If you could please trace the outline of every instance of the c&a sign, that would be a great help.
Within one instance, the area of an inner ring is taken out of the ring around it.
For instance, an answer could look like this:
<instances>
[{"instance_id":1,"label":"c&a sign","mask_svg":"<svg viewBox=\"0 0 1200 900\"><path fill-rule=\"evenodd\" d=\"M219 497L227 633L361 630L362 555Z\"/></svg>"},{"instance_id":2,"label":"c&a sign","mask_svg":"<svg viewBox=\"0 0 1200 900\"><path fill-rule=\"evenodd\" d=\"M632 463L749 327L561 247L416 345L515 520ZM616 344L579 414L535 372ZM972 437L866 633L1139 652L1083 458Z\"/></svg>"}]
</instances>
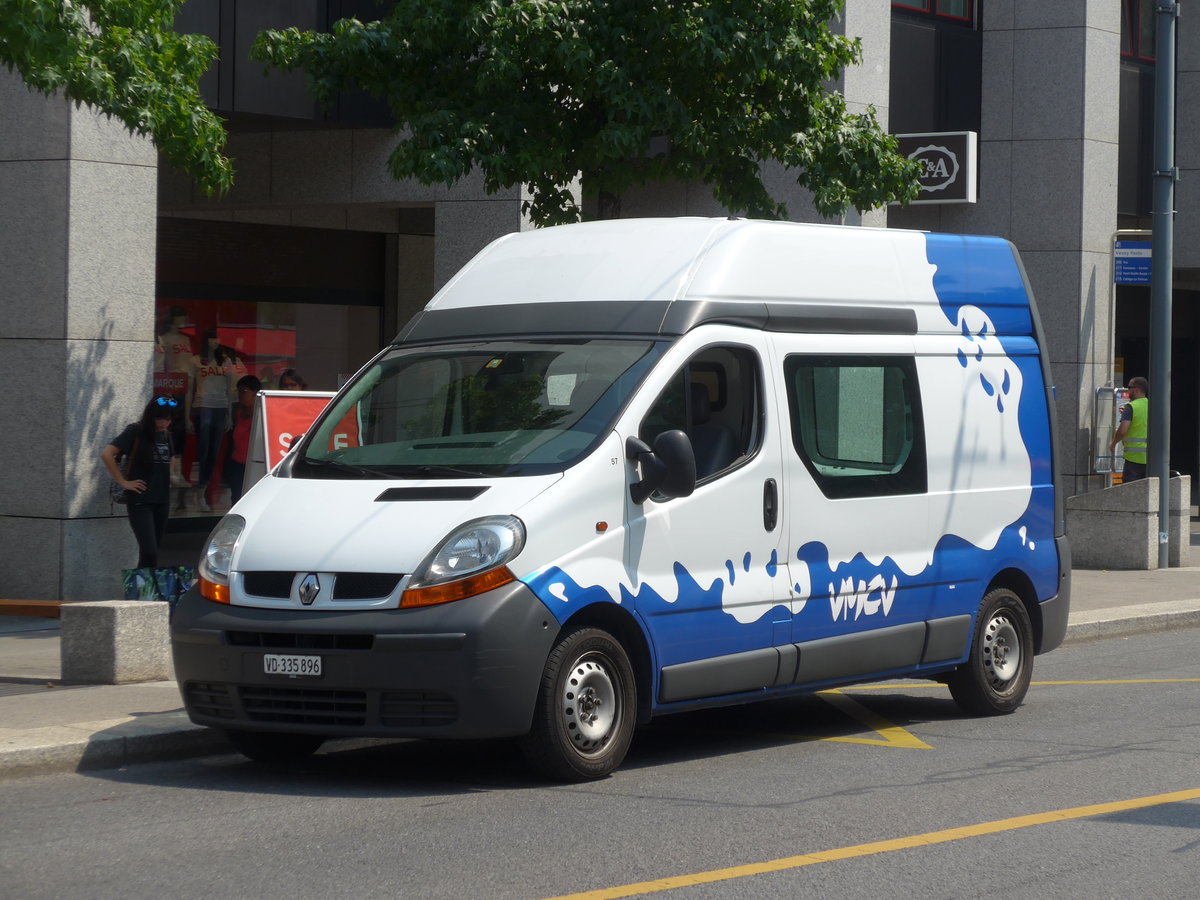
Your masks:
<instances>
[{"instance_id":1,"label":"c&a sign","mask_svg":"<svg viewBox=\"0 0 1200 900\"><path fill-rule=\"evenodd\" d=\"M920 194L913 204L975 203L977 198L977 132L959 132L895 135L901 154L921 164L920 183Z\"/></svg>"}]
</instances>

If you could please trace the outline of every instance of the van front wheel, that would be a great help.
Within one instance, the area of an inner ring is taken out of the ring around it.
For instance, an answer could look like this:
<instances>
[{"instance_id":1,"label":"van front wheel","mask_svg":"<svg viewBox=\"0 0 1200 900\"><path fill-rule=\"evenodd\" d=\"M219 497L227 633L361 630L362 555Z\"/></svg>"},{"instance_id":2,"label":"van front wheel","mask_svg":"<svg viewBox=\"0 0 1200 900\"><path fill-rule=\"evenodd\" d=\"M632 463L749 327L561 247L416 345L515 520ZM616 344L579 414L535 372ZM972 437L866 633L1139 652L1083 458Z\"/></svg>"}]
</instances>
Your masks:
<instances>
[{"instance_id":1,"label":"van front wheel","mask_svg":"<svg viewBox=\"0 0 1200 900\"><path fill-rule=\"evenodd\" d=\"M951 673L947 681L952 697L965 712L978 715L998 715L1012 712L1022 703L1031 680L1033 661L1033 637L1029 616L1019 597L1008 588L996 588L985 596L978 615L970 654L965 663Z\"/></svg>"},{"instance_id":2,"label":"van front wheel","mask_svg":"<svg viewBox=\"0 0 1200 900\"><path fill-rule=\"evenodd\" d=\"M635 677L625 649L607 632L586 626L567 633L549 654L540 685L531 731L522 741L523 752L534 769L558 780L579 781L604 777L621 765L632 739L636 718L636 694Z\"/></svg>"}]
</instances>

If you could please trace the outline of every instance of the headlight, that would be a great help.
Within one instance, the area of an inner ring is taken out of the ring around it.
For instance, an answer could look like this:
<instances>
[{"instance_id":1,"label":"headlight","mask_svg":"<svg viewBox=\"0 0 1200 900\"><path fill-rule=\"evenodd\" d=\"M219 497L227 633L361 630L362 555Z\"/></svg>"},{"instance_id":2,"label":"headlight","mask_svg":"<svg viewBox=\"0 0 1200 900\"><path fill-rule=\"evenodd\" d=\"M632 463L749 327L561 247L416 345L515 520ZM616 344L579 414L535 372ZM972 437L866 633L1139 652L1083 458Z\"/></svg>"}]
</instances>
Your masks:
<instances>
[{"instance_id":1,"label":"headlight","mask_svg":"<svg viewBox=\"0 0 1200 900\"><path fill-rule=\"evenodd\" d=\"M525 541L525 530L522 522L514 516L498 516L478 519L465 524L450 534L413 572L401 601L401 606L423 606L452 601L479 594L515 580L515 576L504 565L520 553Z\"/></svg>"},{"instance_id":2,"label":"headlight","mask_svg":"<svg viewBox=\"0 0 1200 900\"><path fill-rule=\"evenodd\" d=\"M218 524L211 534L201 557L198 570L200 592L205 597L216 602L229 603L229 578L232 556L238 540L245 526L245 520L239 515L227 515Z\"/></svg>"}]
</instances>

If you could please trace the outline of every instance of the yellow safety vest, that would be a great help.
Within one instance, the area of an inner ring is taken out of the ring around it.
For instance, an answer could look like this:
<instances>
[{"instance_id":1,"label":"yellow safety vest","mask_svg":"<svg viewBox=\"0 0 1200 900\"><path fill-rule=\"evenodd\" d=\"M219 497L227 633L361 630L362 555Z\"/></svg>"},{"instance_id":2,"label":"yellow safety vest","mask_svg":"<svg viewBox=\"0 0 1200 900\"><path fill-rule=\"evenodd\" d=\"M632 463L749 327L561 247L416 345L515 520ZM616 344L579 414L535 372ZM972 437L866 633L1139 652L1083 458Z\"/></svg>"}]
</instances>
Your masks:
<instances>
[{"instance_id":1,"label":"yellow safety vest","mask_svg":"<svg viewBox=\"0 0 1200 900\"><path fill-rule=\"evenodd\" d=\"M1147 460L1148 430L1148 399L1143 397L1131 401L1132 417L1129 428L1123 439L1124 451L1124 456L1126 460L1145 465Z\"/></svg>"}]
</instances>

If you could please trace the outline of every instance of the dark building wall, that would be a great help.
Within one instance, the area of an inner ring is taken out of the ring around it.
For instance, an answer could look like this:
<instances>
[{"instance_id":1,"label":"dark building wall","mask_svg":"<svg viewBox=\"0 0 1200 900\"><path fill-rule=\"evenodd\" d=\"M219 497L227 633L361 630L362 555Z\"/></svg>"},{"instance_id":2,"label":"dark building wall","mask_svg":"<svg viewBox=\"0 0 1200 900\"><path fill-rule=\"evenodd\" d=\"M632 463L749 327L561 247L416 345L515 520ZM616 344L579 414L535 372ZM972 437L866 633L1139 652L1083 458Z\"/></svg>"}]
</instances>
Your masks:
<instances>
[{"instance_id":1,"label":"dark building wall","mask_svg":"<svg viewBox=\"0 0 1200 900\"><path fill-rule=\"evenodd\" d=\"M263 64L249 60L250 49L261 30L294 27L304 30L327 30L339 19L352 17L366 21L377 19L386 12L388 5L371 0L188 0L175 18L177 32L205 34L220 46L220 58L200 82L203 96L210 108L229 118L233 127L254 126L256 116L291 121L295 126L304 123L363 127L386 126L392 121L386 105L361 92L342 94L328 110L320 107L308 91L303 72L267 71Z\"/></svg>"},{"instance_id":2,"label":"dark building wall","mask_svg":"<svg viewBox=\"0 0 1200 900\"><path fill-rule=\"evenodd\" d=\"M899 10L892 10L889 131L896 134L950 131L979 131L981 118L982 33L969 25L915 18Z\"/></svg>"}]
</instances>

